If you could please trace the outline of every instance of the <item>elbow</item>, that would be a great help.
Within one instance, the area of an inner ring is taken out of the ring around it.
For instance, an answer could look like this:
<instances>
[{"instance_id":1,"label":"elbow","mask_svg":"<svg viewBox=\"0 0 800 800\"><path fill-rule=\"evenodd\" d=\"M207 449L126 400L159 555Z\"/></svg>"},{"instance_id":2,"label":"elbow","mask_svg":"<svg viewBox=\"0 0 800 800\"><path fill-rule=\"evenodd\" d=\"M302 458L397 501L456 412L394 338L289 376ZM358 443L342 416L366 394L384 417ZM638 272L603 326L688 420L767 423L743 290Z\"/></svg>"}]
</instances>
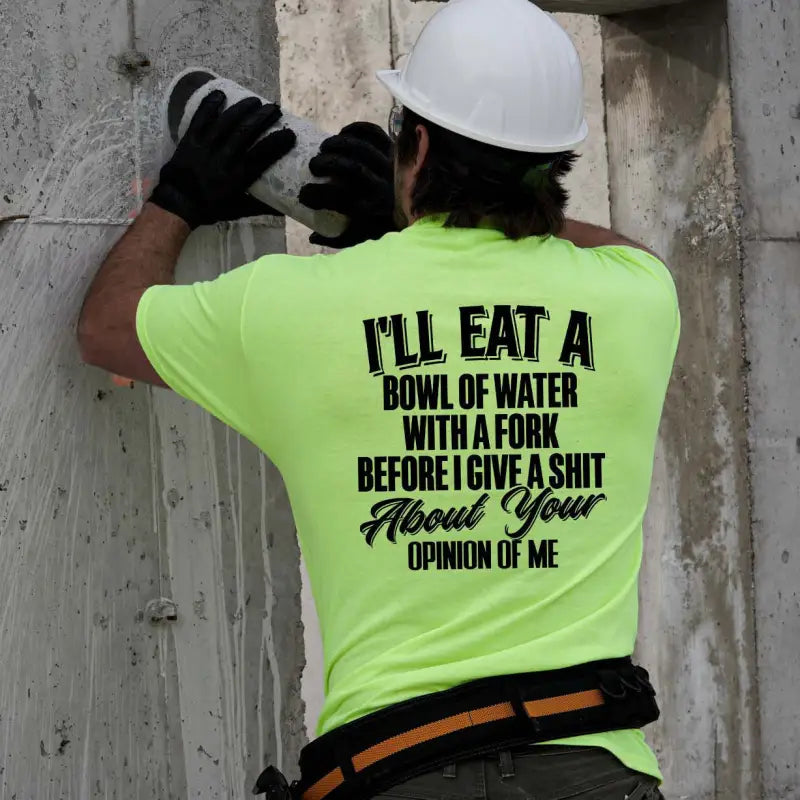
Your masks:
<instances>
[{"instance_id":1,"label":"elbow","mask_svg":"<svg viewBox=\"0 0 800 800\"><path fill-rule=\"evenodd\" d=\"M101 352L100 345L102 339L97 322L92 318L91 309L84 305L78 322L76 332L80 356L82 361L89 365L98 366L101 359L100 352Z\"/></svg>"},{"instance_id":2,"label":"elbow","mask_svg":"<svg viewBox=\"0 0 800 800\"><path fill-rule=\"evenodd\" d=\"M90 365L95 365L96 357L93 341L88 331L84 325L78 324L77 337L80 356L83 363Z\"/></svg>"}]
</instances>

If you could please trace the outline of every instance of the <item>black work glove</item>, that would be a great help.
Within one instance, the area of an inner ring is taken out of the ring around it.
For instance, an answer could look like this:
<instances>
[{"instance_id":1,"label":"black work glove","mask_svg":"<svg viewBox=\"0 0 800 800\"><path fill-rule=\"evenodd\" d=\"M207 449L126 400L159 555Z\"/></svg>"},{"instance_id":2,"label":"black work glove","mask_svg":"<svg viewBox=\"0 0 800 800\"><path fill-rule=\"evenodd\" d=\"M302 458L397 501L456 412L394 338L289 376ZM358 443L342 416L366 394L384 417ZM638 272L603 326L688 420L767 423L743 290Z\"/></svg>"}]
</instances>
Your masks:
<instances>
[{"instance_id":1,"label":"black work glove","mask_svg":"<svg viewBox=\"0 0 800 800\"><path fill-rule=\"evenodd\" d=\"M275 104L262 104L258 98L246 98L223 111L226 98L222 91L214 91L204 98L193 117L187 132L178 144L174 155L162 168L159 181L150 198L151 202L184 219L191 228L220 221L262 214L276 214L280 213L247 194L247 190L262 173L291 150L297 140L293 131L286 129L279 130L257 141L281 116L281 109Z\"/></svg>"},{"instance_id":2,"label":"black work glove","mask_svg":"<svg viewBox=\"0 0 800 800\"><path fill-rule=\"evenodd\" d=\"M331 182L320 184L307 184L300 190L299 201L313 210L330 210L344 214L350 221L344 233L332 239L314 232L310 238L311 243L336 248L342 248L358 244L366 240L380 238L386 233L398 229L395 217L393 146L390 137L376 124L365 122L356 122L347 126L337 135L328 138L322 143L319 154L310 161L309 167L314 176L328 178Z\"/></svg>"}]
</instances>

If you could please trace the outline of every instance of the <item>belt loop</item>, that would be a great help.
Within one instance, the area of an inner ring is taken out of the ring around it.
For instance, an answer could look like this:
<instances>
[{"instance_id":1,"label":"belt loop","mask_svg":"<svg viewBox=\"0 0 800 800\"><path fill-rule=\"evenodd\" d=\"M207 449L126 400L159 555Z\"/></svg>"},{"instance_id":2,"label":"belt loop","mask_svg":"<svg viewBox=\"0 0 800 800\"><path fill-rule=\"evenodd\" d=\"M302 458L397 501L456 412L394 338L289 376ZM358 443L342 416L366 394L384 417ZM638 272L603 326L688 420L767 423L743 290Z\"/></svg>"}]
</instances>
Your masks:
<instances>
[{"instance_id":1,"label":"belt loop","mask_svg":"<svg viewBox=\"0 0 800 800\"><path fill-rule=\"evenodd\" d=\"M505 684L508 698L514 711L516 718L528 728L537 733L540 728L540 722L536 717L532 717L528 712L525 705L525 700L521 686L510 677L506 679Z\"/></svg>"},{"instance_id":2,"label":"belt loop","mask_svg":"<svg viewBox=\"0 0 800 800\"><path fill-rule=\"evenodd\" d=\"M457 775L457 771L456 764L452 763L445 766L442 774L444 778L449 779L455 779Z\"/></svg>"},{"instance_id":3,"label":"belt loop","mask_svg":"<svg viewBox=\"0 0 800 800\"><path fill-rule=\"evenodd\" d=\"M515 771L513 757L510 751L504 750L499 752L499 762L501 779L511 778L515 776Z\"/></svg>"},{"instance_id":4,"label":"belt loop","mask_svg":"<svg viewBox=\"0 0 800 800\"><path fill-rule=\"evenodd\" d=\"M504 681L508 698L514 711L516 717L521 720L531 720L525 707L525 703L520 686L510 677Z\"/></svg>"},{"instance_id":5,"label":"belt loop","mask_svg":"<svg viewBox=\"0 0 800 800\"><path fill-rule=\"evenodd\" d=\"M335 744L333 748L337 763L343 774L345 781L354 781L356 778L356 773L352 758L352 753L349 742L346 737L342 736Z\"/></svg>"}]
</instances>

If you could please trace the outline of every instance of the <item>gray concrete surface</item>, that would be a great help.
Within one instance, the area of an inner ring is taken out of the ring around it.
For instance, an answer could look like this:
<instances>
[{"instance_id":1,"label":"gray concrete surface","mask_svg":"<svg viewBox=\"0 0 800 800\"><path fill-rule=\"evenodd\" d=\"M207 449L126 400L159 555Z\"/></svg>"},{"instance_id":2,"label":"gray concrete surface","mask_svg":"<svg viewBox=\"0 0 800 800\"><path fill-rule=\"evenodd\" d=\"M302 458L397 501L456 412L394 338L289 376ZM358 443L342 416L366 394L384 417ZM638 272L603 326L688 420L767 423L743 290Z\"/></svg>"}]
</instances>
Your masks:
<instances>
[{"instance_id":1,"label":"gray concrete surface","mask_svg":"<svg viewBox=\"0 0 800 800\"><path fill-rule=\"evenodd\" d=\"M653 672L663 708L662 719L646 733L661 758L667 796L707 800L729 797L762 799L759 771L758 693L753 615L748 469L742 336L739 307L740 277L724 1L710 0L685 6L627 15L603 22L612 224L623 233L651 246L662 255L675 277L682 311L682 339L662 422L645 534L645 555L641 586L639 657Z\"/></svg>"},{"instance_id":2,"label":"gray concrete surface","mask_svg":"<svg viewBox=\"0 0 800 800\"><path fill-rule=\"evenodd\" d=\"M390 0L338 0L334 3L323 0L286 0L276 5L281 61L281 89L283 101L295 114L312 120L323 130L337 132L345 125L356 120L368 120L385 126L392 105L388 94L374 77L376 71L390 65ZM303 255L325 251L308 243L309 230L290 219L286 225L288 253Z\"/></svg>"},{"instance_id":3,"label":"gray concrete surface","mask_svg":"<svg viewBox=\"0 0 800 800\"><path fill-rule=\"evenodd\" d=\"M300 626L298 556L290 514L278 475L256 450L197 409L160 390L112 388L108 375L79 365L73 330L86 283L149 189L164 155L159 96L175 70L199 61L272 94L278 91L274 17L256 0L213 6L191 2L37 2L0 2L3 98L0 215L29 214L30 220L0 223L0 361L5 385L0 397L0 572L5 578L0 614L0 798L215 798L243 796L267 759L293 765L304 736L298 679L303 659ZM278 227L241 225L194 233L181 266L182 281L210 275L267 251L283 250L284 232ZM178 621L154 626L143 615L148 601L165 596L178 602Z\"/></svg>"},{"instance_id":4,"label":"gray concrete surface","mask_svg":"<svg viewBox=\"0 0 800 800\"><path fill-rule=\"evenodd\" d=\"M745 237L764 240L785 239L797 241L800 236L800 83L800 3L775 0L728 0L731 55L731 70L737 141L737 166L742 185L743 227Z\"/></svg>"},{"instance_id":5,"label":"gray concrete surface","mask_svg":"<svg viewBox=\"0 0 800 800\"><path fill-rule=\"evenodd\" d=\"M800 650L800 552L797 529L800 510L800 410L796 395L800 369L800 322L797 311L800 300L800 241L751 240L744 247L745 280L744 285L749 364L750 429L753 499L753 531L757 620L758 674L760 687L762 758L765 797L792 800L800 799L800 690L798 686L798 654Z\"/></svg>"},{"instance_id":6,"label":"gray concrete surface","mask_svg":"<svg viewBox=\"0 0 800 800\"><path fill-rule=\"evenodd\" d=\"M737 168L741 181L740 199L743 231L743 305L749 366L748 385L754 557L764 796L793 800L800 798L800 690L797 677L800 648L800 554L797 527L800 512L800 404L796 396L800 371L800 150L800 6L796 3L728 1Z\"/></svg>"}]
</instances>

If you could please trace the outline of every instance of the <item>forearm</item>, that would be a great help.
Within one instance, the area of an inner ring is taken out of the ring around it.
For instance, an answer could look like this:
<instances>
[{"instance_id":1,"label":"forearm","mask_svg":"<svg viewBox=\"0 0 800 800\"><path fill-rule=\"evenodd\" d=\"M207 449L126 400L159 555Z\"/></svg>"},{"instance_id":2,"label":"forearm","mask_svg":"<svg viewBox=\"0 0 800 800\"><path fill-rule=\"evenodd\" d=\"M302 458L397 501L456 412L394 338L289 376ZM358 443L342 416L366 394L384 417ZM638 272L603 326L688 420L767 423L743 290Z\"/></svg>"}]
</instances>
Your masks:
<instances>
[{"instance_id":1,"label":"forearm","mask_svg":"<svg viewBox=\"0 0 800 800\"><path fill-rule=\"evenodd\" d=\"M189 226L180 218L148 202L130 228L110 251L91 284L82 309L78 325L78 338L82 356L88 363L134 378L160 383L143 354L136 338L134 321L139 301L146 289L153 285L173 283L175 267L182 248L190 232Z\"/></svg>"},{"instance_id":2,"label":"forearm","mask_svg":"<svg viewBox=\"0 0 800 800\"><path fill-rule=\"evenodd\" d=\"M182 219L150 203L146 203L136 220L109 252L90 286L86 299L87 304L94 300L96 296L110 289L116 292L124 288L148 287L152 285L173 283L175 266L183 246L190 232L190 228Z\"/></svg>"},{"instance_id":3,"label":"forearm","mask_svg":"<svg viewBox=\"0 0 800 800\"><path fill-rule=\"evenodd\" d=\"M628 246L644 250L658 257L653 251L641 244L627 238L607 228L568 218L558 237L572 242L576 247L585 248L590 248L608 246Z\"/></svg>"}]
</instances>

